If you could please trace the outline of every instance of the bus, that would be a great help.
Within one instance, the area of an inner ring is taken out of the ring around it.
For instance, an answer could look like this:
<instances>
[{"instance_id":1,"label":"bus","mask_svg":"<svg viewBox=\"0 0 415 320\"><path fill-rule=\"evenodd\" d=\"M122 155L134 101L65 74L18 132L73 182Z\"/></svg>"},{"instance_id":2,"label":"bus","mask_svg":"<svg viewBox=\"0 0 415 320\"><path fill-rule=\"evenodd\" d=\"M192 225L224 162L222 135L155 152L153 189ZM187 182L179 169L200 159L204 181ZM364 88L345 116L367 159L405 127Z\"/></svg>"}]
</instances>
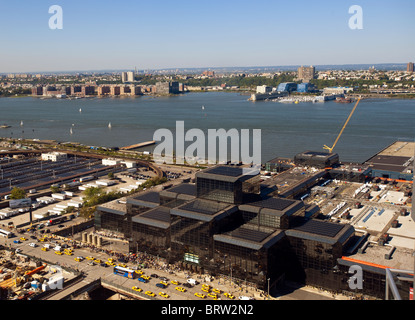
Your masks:
<instances>
[{"instance_id":1,"label":"bus","mask_svg":"<svg viewBox=\"0 0 415 320\"><path fill-rule=\"evenodd\" d=\"M136 276L137 275L134 270L118 266L115 266L113 270L113 273L117 275L122 275L120 276L126 277L132 279L134 279Z\"/></svg>"},{"instance_id":2,"label":"bus","mask_svg":"<svg viewBox=\"0 0 415 320\"><path fill-rule=\"evenodd\" d=\"M13 233L2 229L0 229L0 236L7 238L9 238L13 237Z\"/></svg>"},{"instance_id":3,"label":"bus","mask_svg":"<svg viewBox=\"0 0 415 320\"><path fill-rule=\"evenodd\" d=\"M48 220L46 224L49 226L57 224L61 222L67 221L66 220L66 216L61 216L63 217L58 217Z\"/></svg>"}]
</instances>

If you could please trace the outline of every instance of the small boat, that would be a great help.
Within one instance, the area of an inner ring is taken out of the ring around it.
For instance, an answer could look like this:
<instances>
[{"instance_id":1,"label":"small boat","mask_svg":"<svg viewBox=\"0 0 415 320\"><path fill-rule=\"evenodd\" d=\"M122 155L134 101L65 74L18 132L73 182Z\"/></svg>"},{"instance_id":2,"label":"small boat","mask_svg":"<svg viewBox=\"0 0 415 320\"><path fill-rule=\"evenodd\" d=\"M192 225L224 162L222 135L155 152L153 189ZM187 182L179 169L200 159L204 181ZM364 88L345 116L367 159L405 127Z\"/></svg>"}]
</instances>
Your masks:
<instances>
[{"instance_id":1,"label":"small boat","mask_svg":"<svg viewBox=\"0 0 415 320\"><path fill-rule=\"evenodd\" d=\"M4 124L5 125L0 125L0 129L4 129L12 127L11 126Z\"/></svg>"},{"instance_id":2,"label":"small boat","mask_svg":"<svg viewBox=\"0 0 415 320\"><path fill-rule=\"evenodd\" d=\"M111 129L112 127L111 122L108 124L108 128Z\"/></svg>"},{"instance_id":3,"label":"small boat","mask_svg":"<svg viewBox=\"0 0 415 320\"><path fill-rule=\"evenodd\" d=\"M20 126L23 126L24 125L22 120L20 123Z\"/></svg>"},{"instance_id":4,"label":"small boat","mask_svg":"<svg viewBox=\"0 0 415 320\"><path fill-rule=\"evenodd\" d=\"M206 107L202 105L202 110L206 109L204 108Z\"/></svg>"},{"instance_id":5,"label":"small boat","mask_svg":"<svg viewBox=\"0 0 415 320\"><path fill-rule=\"evenodd\" d=\"M336 100L337 103L351 103L352 101L352 99L351 98L337 97Z\"/></svg>"},{"instance_id":6,"label":"small boat","mask_svg":"<svg viewBox=\"0 0 415 320\"><path fill-rule=\"evenodd\" d=\"M80 107L79 112L82 113L82 109Z\"/></svg>"},{"instance_id":7,"label":"small boat","mask_svg":"<svg viewBox=\"0 0 415 320\"><path fill-rule=\"evenodd\" d=\"M72 136L73 133L72 126L70 129L70 133Z\"/></svg>"}]
</instances>

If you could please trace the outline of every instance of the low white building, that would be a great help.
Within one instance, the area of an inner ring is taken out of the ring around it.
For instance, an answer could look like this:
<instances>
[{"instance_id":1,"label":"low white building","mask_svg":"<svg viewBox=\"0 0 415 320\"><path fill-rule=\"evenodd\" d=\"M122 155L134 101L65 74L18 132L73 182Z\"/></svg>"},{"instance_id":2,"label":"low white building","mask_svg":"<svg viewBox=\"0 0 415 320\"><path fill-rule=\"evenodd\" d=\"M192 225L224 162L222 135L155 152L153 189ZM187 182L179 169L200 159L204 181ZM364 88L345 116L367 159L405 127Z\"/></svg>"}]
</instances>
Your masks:
<instances>
[{"instance_id":1,"label":"low white building","mask_svg":"<svg viewBox=\"0 0 415 320\"><path fill-rule=\"evenodd\" d=\"M67 158L67 154L65 153L55 152L52 152L48 153L42 153L41 158L44 161L51 161L55 162L68 159Z\"/></svg>"},{"instance_id":2,"label":"low white building","mask_svg":"<svg viewBox=\"0 0 415 320\"><path fill-rule=\"evenodd\" d=\"M107 159L102 159L102 165L109 166L119 165L120 164L122 160L114 158L105 158Z\"/></svg>"},{"instance_id":3,"label":"low white building","mask_svg":"<svg viewBox=\"0 0 415 320\"><path fill-rule=\"evenodd\" d=\"M345 94L351 92L353 92L353 88L347 87L328 87L323 89L323 94L327 95L338 94Z\"/></svg>"}]
</instances>

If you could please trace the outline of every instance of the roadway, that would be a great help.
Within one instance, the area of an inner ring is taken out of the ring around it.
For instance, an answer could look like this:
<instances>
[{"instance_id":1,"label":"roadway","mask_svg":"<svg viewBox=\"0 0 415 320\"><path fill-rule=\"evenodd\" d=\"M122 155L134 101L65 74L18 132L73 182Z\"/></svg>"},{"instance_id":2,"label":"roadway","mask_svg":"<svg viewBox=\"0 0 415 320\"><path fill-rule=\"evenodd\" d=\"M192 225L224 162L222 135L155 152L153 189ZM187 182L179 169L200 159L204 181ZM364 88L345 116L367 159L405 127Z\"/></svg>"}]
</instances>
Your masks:
<instances>
[{"instance_id":1,"label":"roadway","mask_svg":"<svg viewBox=\"0 0 415 320\"><path fill-rule=\"evenodd\" d=\"M237 285L229 278L218 277L211 280L187 271L170 270L161 262L155 261L148 267L141 270L151 278L146 284L135 279L131 279L113 274L113 267L109 266L104 267L87 259L80 262L74 260L77 256L90 257L106 262L112 256L103 252L98 252L94 249L88 248L76 248L72 256L55 254L54 250L44 251L40 250L45 242L39 242L30 238L30 234L23 234L28 240L18 244L12 242L23 235L10 239L0 238L0 244L16 249L21 249L20 253L36 257L51 264L67 267L80 271L85 275L83 279L50 297L51 300L58 300L83 287L91 284L97 280L101 280L102 286L141 300L149 299L172 300L215 300L211 297L208 297L206 292L201 290L203 284L207 284L214 288L220 289L222 293L217 295L220 300L231 300L224 295L225 291L234 296L237 301L240 295L260 300L267 299L264 292L243 284ZM286 287L282 290L273 292L272 300L321 300L344 299L340 296L334 298L331 294L307 287ZM179 285L171 284L172 279L185 284L190 277L200 282L195 286L190 288L185 287L186 292L180 292L175 289ZM155 285L161 281L160 277L167 278L168 287L164 289L159 288ZM127 267L140 269L138 264L132 263L126 263ZM147 290L154 293L156 297L150 297L144 294ZM159 295L161 291L166 292L170 298L164 298ZM143 292L136 292L132 290L133 285L139 287ZM204 299L195 296L195 292L206 295ZM34 248L28 245L33 241L39 245ZM157 277L150 277L156 273Z\"/></svg>"}]
</instances>

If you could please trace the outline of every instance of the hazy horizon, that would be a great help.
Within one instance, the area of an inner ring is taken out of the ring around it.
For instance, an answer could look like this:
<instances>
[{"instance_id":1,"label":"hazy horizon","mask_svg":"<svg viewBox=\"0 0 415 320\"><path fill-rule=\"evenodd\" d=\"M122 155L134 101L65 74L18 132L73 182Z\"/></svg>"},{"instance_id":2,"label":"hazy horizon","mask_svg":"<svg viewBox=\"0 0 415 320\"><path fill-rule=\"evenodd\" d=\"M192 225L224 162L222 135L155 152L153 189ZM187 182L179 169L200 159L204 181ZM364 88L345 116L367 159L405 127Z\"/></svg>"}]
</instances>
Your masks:
<instances>
[{"instance_id":1,"label":"hazy horizon","mask_svg":"<svg viewBox=\"0 0 415 320\"><path fill-rule=\"evenodd\" d=\"M78 0L36 1L23 0L3 2L0 14L0 25L4 31L2 35L3 49L0 54L0 73L58 72L64 70L130 70L135 68L156 70L180 68L212 68L262 66L380 64L390 61L401 61L405 63L415 60L415 44L412 40L415 29L413 14L415 10L415 2L411 0L398 0L391 4L385 0L359 2L319 0L290 2L279 0L262 0L253 2L248 0L231 0L227 1L211 0L207 3L188 0L169 1L165 0L142 1L124 0L115 3L107 0L86 2ZM353 15L349 11L353 3L362 7L363 29L352 29L348 23ZM51 5L58 5L62 7L63 29L51 29L49 21L54 15L48 12Z\"/></svg>"}]
</instances>

